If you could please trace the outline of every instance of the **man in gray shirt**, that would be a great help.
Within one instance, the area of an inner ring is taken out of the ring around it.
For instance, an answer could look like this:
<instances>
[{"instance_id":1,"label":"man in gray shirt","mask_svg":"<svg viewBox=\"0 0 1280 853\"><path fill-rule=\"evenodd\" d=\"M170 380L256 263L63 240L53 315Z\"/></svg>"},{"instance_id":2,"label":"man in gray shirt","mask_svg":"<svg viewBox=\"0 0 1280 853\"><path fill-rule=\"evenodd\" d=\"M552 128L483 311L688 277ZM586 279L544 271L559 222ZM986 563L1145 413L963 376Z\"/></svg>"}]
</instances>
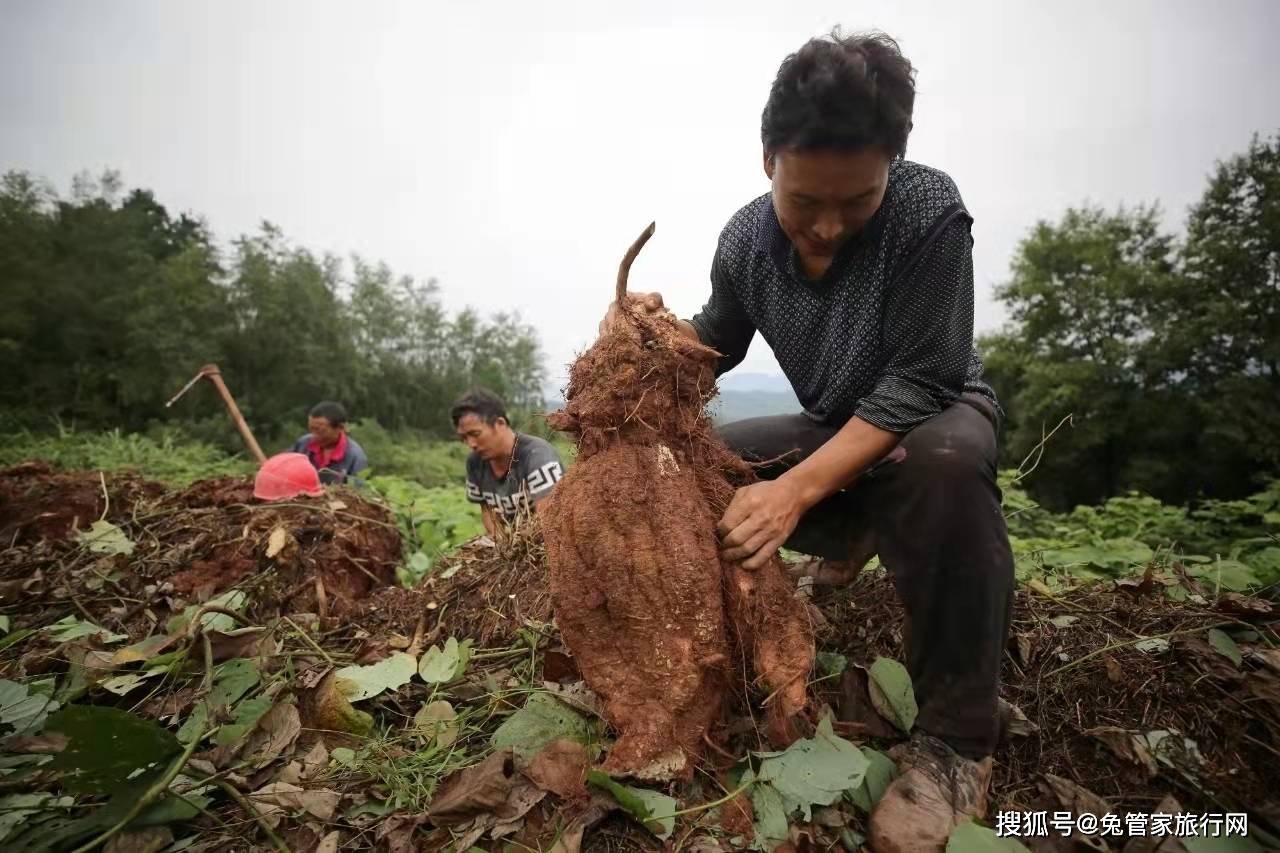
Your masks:
<instances>
[{"instance_id":1,"label":"man in gray shirt","mask_svg":"<svg viewBox=\"0 0 1280 853\"><path fill-rule=\"evenodd\" d=\"M549 495L563 474L560 457L553 445L540 437L518 433L510 426L503 401L493 392L483 388L475 388L462 395L451 408L451 419L457 435L472 450L466 462L466 484L468 500L481 505L483 522L487 533L494 538L500 534L500 525L509 524Z\"/></svg>"},{"instance_id":2,"label":"man in gray shirt","mask_svg":"<svg viewBox=\"0 0 1280 853\"><path fill-rule=\"evenodd\" d=\"M762 481L739 489L718 525L724 557L755 569L783 546L843 563L834 574L849 577L875 553L890 573L907 615L906 658L919 708L916 732L899 757L900 772L870 816L870 843L878 853L942 851L954 826L985 811L999 721L999 667L1008 631L1013 591L1013 561L996 482L996 432L999 410L973 345L972 217L949 175L904 159L914 103L914 70L892 39L883 35L833 36L809 41L781 64L762 116L763 167L772 189L735 213L720 235L711 270L711 295L699 314L679 324L685 334L721 352L718 374L740 363L757 331L771 348L805 411L800 414L749 419L723 426L719 435L743 457L763 463ZM665 311L658 293L636 300L644 311ZM603 326L618 322L612 308Z\"/></svg>"}]
</instances>

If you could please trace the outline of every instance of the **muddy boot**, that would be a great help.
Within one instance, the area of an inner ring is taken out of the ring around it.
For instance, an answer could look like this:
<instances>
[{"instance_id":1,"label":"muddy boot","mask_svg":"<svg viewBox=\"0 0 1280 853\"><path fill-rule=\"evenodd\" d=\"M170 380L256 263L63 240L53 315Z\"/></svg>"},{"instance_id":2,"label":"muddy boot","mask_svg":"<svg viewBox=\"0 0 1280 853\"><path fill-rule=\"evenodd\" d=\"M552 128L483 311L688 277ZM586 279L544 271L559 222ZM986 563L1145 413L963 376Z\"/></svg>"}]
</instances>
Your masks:
<instances>
[{"instance_id":1,"label":"muddy boot","mask_svg":"<svg viewBox=\"0 0 1280 853\"><path fill-rule=\"evenodd\" d=\"M849 562L826 559L813 559L800 563L793 564L787 567L791 577L803 586L810 585L814 587L830 587L844 585L854 581L862 567ZM807 579L809 584L802 583Z\"/></svg>"},{"instance_id":2,"label":"muddy boot","mask_svg":"<svg viewBox=\"0 0 1280 853\"><path fill-rule=\"evenodd\" d=\"M941 740L918 731L908 743L894 749L891 754L897 762L900 775L892 782L870 815L869 842L874 853L942 853L953 829L971 816L981 818L986 812L988 791L992 770L992 760L989 756L977 762L959 755Z\"/></svg>"}]
</instances>

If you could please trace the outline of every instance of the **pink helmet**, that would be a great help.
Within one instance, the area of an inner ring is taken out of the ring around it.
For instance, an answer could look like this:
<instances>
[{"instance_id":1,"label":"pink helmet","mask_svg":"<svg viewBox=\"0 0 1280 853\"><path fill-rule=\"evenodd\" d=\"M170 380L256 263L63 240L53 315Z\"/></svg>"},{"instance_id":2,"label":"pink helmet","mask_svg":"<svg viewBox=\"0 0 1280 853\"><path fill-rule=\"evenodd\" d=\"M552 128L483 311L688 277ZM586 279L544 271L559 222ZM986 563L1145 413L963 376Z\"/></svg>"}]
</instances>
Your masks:
<instances>
[{"instance_id":1,"label":"pink helmet","mask_svg":"<svg viewBox=\"0 0 1280 853\"><path fill-rule=\"evenodd\" d=\"M262 500L286 500L302 494L316 496L324 494L317 472L305 454L293 452L284 452L270 457L260 468L255 478L254 496Z\"/></svg>"}]
</instances>

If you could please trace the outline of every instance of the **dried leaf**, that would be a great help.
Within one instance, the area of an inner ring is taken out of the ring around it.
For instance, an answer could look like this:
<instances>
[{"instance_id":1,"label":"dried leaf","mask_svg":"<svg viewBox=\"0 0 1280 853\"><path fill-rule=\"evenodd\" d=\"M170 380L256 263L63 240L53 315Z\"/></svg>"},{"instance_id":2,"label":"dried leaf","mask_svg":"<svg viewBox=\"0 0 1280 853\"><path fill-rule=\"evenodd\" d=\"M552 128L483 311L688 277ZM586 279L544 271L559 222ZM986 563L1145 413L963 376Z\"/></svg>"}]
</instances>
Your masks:
<instances>
[{"instance_id":1,"label":"dried leaf","mask_svg":"<svg viewBox=\"0 0 1280 853\"><path fill-rule=\"evenodd\" d=\"M587 796L587 792L583 781L589 760L585 747L578 742L566 739L558 739L546 745L532 760L525 771L529 778L541 788L568 800Z\"/></svg>"},{"instance_id":2,"label":"dried leaf","mask_svg":"<svg viewBox=\"0 0 1280 853\"><path fill-rule=\"evenodd\" d=\"M1033 639L1031 634L1025 633L1019 633L1015 635L1016 645L1019 657L1024 666L1030 665L1033 652Z\"/></svg>"},{"instance_id":3,"label":"dried leaf","mask_svg":"<svg viewBox=\"0 0 1280 853\"><path fill-rule=\"evenodd\" d=\"M292 704L282 702L273 707L259 720L246 745L243 755L257 767L261 767L275 760L292 748L301 732L301 722L297 708Z\"/></svg>"},{"instance_id":4,"label":"dried leaf","mask_svg":"<svg viewBox=\"0 0 1280 853\"><path fill-rule=\"evenodd\" d=\"M1059 628L1067 628L1079 621L1079 617L1074 615L1060 615L1049 619L1050 623Z\"/></svg>"},{"instance_id":5,"label":"dried leaf","mask_svg":"<svg viewBox=\"0 0 1280 853\"><path fill-rule=\"evenodd\" d=\"M514 783L515 765L512 749L499 749L479 764L454 772L443 783L432 799L426 814L436 826L457 826L468 822L478 814L491 813L505 803Z\"/></svg>"},{"instance_id":6,"label":"dried leaf","mask_svg":"<svg viewBox=\"0 0 1280 853\"><path fill-rule=\"evenodd\" d=\"M605 715L604 706L598 695L588 687L584 681L578 681L566 684L544 681L542 687L562 702L579 711L597 718L603 719Z\"/></svg>"},{"instance_id":7,"label":"dried leaf","mask_svg":"<svg viewBox=\"0 0 1280 853\"><path fill-rule=\"evenodd\" d=\"M869 678L865 669L859 666L852 666L846 670L841 679L837 714L840 721L858 725L868 737L891 738L896 734L895 729L882 717L876 711L872 704L870 695Z\"/></svg>"},{"instance_id":8,"label":"dried leaf","mask_svg":"<svg viewBox=\"0 0 1280 853\"><path fill-rule=\"evenodd\" d=\"M361 736L368 734L373 724L372 716L354 708L347 699L336 687L335 673L329 672L320 682L318 686L304 694L302 709L306 729L341 732Z\"/></svg>"},{"instance_id":9,"label":"dried leaf","mask_svg":"<svg viewBox=\"0 0 1280 853\"><path fill-rule=\"evenodd\" d=\"M1195 667L1219 681L1229 683L1237 683L1242 676L1240 670L1225 656L1201 636L1188 636L1180 639L1176 644L1180 657L1189 658Z\"/></svg>"},{"instance_id":10,"label":"dried leaf","mask_svg":"<svg viewBox=\"0 0 1280 853\"><path fill-rule=\"evenodd\" d=\"M354 702L374 697L388 690L397 690L410 681L417 670L417 661L414 657L403 652L397 652L380 662L366 666L351 666L340 669L335 672L337 688L346 695L349 701Z\"/></svg>"},{"instance_id":11,"label":"dried leaf","mask_svg":"<svg viewBox=\"0 0 1280 853\"><path fill-rule=\"evenodd\" d=\"M437 700L423 706L415 715L414 720L415 731L429 743L434 740L438 747L448 747L457 739L458 727L455 721L457 716L456 712L451 704L443 700Z\"/></svg>"},{"instance_id":12,"label":"dried leaf","mask_svg":"<svg viewBox=\"0 0 1280 853\"><path fill-rule=\"evenodd\" d=\"M173 832L166 826L157 826L140 829L130 829L122 832L111 839L103 848L103 853L158 853L173 843L174 839Z\"/></svg>"},{"instance_id":13,"label":"dried leaf","mask_svg":"<svg viewBox=\"0 0 1280 853\"><path fill-rule=\"evenodd\" d=\"M258 809L264 818L273 826L277 825L287 811L295 812L302 811L322 821L327 821L331 819L341 799L341 793L327 789L307 790L295 785L284 783L270 783L249 795L249 799Z\"/></svg>"},{"instance_id":14,"label":"dried leaf","mask_svg":"<svg viewBox=\"0 0 1280 853\"><path fill-rule=\"evenodd\" d=\"M323 837L315 849L315 853L335 853L339 850L340 836L340 832L335 830L329 833Z\"/></svg>"},{"instance_id":15,"label":"dried leaf","mask_svg":"<svg viewBox=\"0 0 1280 853\"><path fill-rule=\"evenodd\" d=\"M315 743L311 749L302 759L302 778L307 779L313 778L328 766L329 760L329 753L324 742L320 740Z\"/></svg>"},{"instance_id":16,"label":"dried leaf","mask_svg":"<svg viewBox=\"0 0 1280 853\"><path fill-rule=\"evenodd\" d=\"M1083 734L1097 739L1118 757L1142 768L1148 779L1154 778L1158 772L1156 763L1147 746L1147 741L1141 734L1110 726L1103 726L1085 730Z\"/></svg>"},{"instance_id":17,"label":"dried leaf","mask_svg":"<svg viewBox=\"0 0 1280 853\"><path fill-rule=\"evenodd\" d=\"M287 530L282 525L276 525L269 534L265 555L269 559L275 558L286 546L292 538Z\"/></svg>"},{"instance_id":18,"label":"dried leaf","mask_svg":"<svg viewBox=\"0 0 1280 853\"><path fill-rule=\"evenodd\" d=\"M1029 720L1020 707L1015 704L1007 703L1008 715L1006 722L1006 731L1009 736L1016 737L1026 737L1038 731L1040 727Z\"/></svg>"},{"instance_id":19,"label":"dried leaf","mask_svg":"<svg viewBox=\"0 0 1280 853\"><path fill-rule=\"evenodd\" d=\"M1280 649L1263 649L1259 648L1253 650L1250 654L1251 659L1255 660L1276 672L1280 674Z\"/></svg>"},{"instance_id":20,"label":"dried leaf","mask_svg":"<svg viewBox=\"0 0 1280 853\"><path fill-rule=\"evenodd\" d=\"M1280 678L1265 670L1258 670L1249 673L1246 682L1246 686L1252 695L1269 703L1274 711L1280 711Z\"/></svg>"},{"instance_id":21,"label":"dried leaf","mask_svg":"<svg viewBox=\"0 0 1280 853\"><path fill-rule=\"evenodd\" d=\"M1268 601L1234 592L1228 592L1220 597L1214 609L1221 612L1245 618L1265 618L1280 614L1275 605Z\"/></svg>"},{"instance_id":22,"label":"dried leaf","mask_svg":"<svg viewBox=\"0 0 1280 853\"><path fill-rule=\"evenodd\" d=\"M1114 683L1120 683L1124 681L1125 677L1123 670L1119 663L1109 655L1103 657L1108 679Z\"/></svg>"},{"instance_id":23,"label":"dried leaf","mask_svg":"<svg viewBox=\"0 0 1280 853\"><path fill-rule=\"evenodd\" d=\"M1116 584L1117 589L1136 596L1148 594L1154 590L1157 584L1154 575L1155 563L1151 562L1147 566L1141 579L1129 578L1118 580Z\"/></svg>"},{"instance_id":24,"label":"dried leaf","mask_svg":"<svg viewBox=\"0 0 1280 853\"><path fill-rule=\"evenodd\" d=\"M1076 814L1089 813L1100 816L1112 810L1104 799L1070 780L1051 774L1044 774L1041 784L1042 789L1050 796L1065 810Z\"/></svg>"},{"instance_id":25,"label":"dried leaf","mask_svg":"<svg viewBox=\"0 0 1280 853\"><path fill-rule=\"evenodd\" d=\"M547 792L522 776L518 775L505 803L495 811L495 822L489 833L491 838L497 839L515 832L520 828L527 813L544 798Z\"/></svg>"},{"instance_id":26,"label":"dried leaf","mask_svg":"<svg viewBox=\"0 0 1280 853\"><path fill-rule=\"evenodd\" d=\"M1144 639L1134 644L1135 649L1150 654L1160 654L1168 651L1170 645L1168 639L1161 637L1153 637Z\"/></svg>"},{"instance_id":27,"label":"dried leaf","mask_svg":"<svg viewBox=\"0 0 1280 853\"><path fill-rule=\"evenodd\" d=\"M262 627L247 627L228 631L205 631L206 635L209 639L214 662L219 663L235 658L258 658L270 656L278 650L276 641L269 631Z\"/></svg>"}]
</instances>

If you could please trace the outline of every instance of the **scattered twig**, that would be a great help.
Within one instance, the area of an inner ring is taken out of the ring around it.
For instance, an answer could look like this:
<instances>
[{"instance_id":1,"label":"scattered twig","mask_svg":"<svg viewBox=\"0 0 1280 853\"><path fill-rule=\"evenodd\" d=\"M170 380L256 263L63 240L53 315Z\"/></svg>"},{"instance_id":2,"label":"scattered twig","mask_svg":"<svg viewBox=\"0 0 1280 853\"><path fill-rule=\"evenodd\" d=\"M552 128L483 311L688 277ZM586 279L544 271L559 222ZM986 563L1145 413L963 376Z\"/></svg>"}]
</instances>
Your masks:
<instances>
[{"instance_id":1,"label":"scattered twig","mask_svg":"<svg viewBox=\"0 0 1280 853\"><path fill-rule=\"evenodd\" d=\"M318 653L322 656L325 661L331 666L336 667L337 665L332 657L299 626L288 616L284 616L282 620L287 623L300 635L302 639Z\"/></svg>"}]
</instances>

